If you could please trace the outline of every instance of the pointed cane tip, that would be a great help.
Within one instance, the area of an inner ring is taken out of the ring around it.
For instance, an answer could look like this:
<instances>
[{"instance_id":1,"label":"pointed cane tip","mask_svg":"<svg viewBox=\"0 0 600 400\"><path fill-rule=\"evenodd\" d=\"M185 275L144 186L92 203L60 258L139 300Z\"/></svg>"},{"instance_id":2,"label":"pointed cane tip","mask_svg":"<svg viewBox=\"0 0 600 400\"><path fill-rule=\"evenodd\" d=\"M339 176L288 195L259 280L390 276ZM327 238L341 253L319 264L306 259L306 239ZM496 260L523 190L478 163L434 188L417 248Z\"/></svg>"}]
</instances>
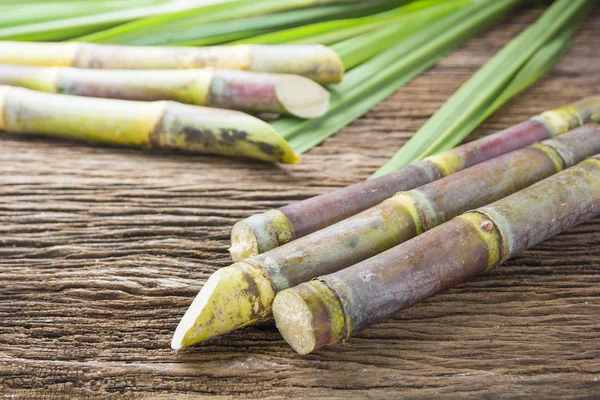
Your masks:
<instances>
[{"instance_id":1,"label":"pointed cane tip","mask_svg":"<svg viewBox=\"0 0 600 400\"><path fill-rule=\"evenodd\" d=\"M310 119L319 117L325 114L329 110L330 97L329 92L319 84L305 77L294 75L285 75L278 78L275 88L276 95L280 103L287 112L294 116L301 118Z\"/></svg>"},{"instance_id":2,"label":"pointed cane tip","mask_svg":"<svg viewBox=\"0 0 600 400\"><path fill-rule=\"evenodd\" d=\"M218 294L218 288L220 285L223 274L223 268L212 274L206 282L182 318L177 327L171 342L172 349L180 349L189 345L200 342L209 338L209 332L205 329L207 325L215 311L214 308L214 301L215 291L217 291L216 297Z\"/></svg>"},{"instance_id":3,"label":"pointed cane tip","mask_svg":"<svg viewBox=\"0 0 600 400\"><path fill-rule=\"evenodd\" d=\"M308 354L315 350L316 340L315 329L313 325L313 314L311 308L303 298L296 292L288 289L277 294L273 303L273 314L277 328L287 343L298 353L302 355Z\"/></svg>"},{"instance_id":4,"label":"pointed cane tip","mask_svg":"<svg viewBox=\"0 0 600 400\"><path fill-rule=\"evenodd\" d=\"M186 312L175 331L171 344L172 349L178 349L195 344L262 320L271 312L270 306L274 296L270 282L259 269L246 263L237 263L219 270L210 276L189 308Z\"/></svg>"}]
</instances>

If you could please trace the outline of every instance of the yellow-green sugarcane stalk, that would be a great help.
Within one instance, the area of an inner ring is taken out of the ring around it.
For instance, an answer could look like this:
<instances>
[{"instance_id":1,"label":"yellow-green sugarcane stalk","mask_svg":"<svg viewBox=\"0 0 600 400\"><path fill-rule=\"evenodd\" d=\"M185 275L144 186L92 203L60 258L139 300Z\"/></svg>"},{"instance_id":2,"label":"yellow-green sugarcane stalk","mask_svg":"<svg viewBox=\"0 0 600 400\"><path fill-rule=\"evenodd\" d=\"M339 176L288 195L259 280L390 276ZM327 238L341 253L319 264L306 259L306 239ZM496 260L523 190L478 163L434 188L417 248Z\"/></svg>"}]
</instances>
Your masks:
<instances>
[{"instance_id":1,"label":"yellow-green sugarcane stalk","mask_svg":"<svg viewBox=\"0 0 600 400\"><path fill-rule=\"evenodd\" d=\"M359 331L431 296L494 268L506 260L543 241L577 224L600 214L600 154L564 171L492 204L466 213L426 233L367 260L335 273L323 276L277 294L273 306L276 325L286 341L300 354L306 354L323 347L348 339Z\"/></svg>"},{"instance_id":2,"label":"yellow-green sugarcane stalk","mask_svg":"<svg viewBox=\"0 0 600 400\"><path fill-rule=\"evenodd\" d=\"M144 102L95 98L45 93L17 87L0 86L0 130L15 134L31 133L72 138L119 145L155 148L171 148L194 152L248 157L271 162L294 163L299 162L299 157L284 140L264 121L241 112L188 105L170 101Z\"/></svg>"},{"instance_id":3,"label":"yellow-green sugarcane stalk","mask_svg":"<svg viewBox=\"0 0 600 400\"><path fill-rule=\"evenodd\" d=\"M57 66L102 69L184 69L213 67L213 68L300 75L322 84L338 83L342 80L344 68L339 56L330 48L320 45L250 45L186 47L121 46L71 42L51 43L20 42L0 41L0 63L42 66Z\"/></svg>"},{"instance_id":4,"label":"yellow-green sugarcane stalk","mask_svg":"<svg viewBox=\"0 0 600 400\"><path fill-rule=\"evenodd\" d=\"M514 126L499 132L414 163L397 171L379 178L361 182L259 214L254 215L236 223L232 229L230 253L234 261L241 261L249 257L260 254L324 228L367 209L390 197L397 192L413 189L497 156L548 138L561 134L590 122L600 122L600 97L591 97L553 110L547 111Z\"/></svg>"},{"instance_id":5,"label":"yellow-green sugarcane stalk","mask_svg":"<svg viewBox=\"0 0 600 400\"><path fill-rule=\"evenodd\" d=\"M600 125L588 125L552 139L497 157L411 191L399 193L379 204L352 217L265 253L221 269L210 277L182 319L173 337L172 347L177 349L244 326L270 318L272 302L276 293L316 277L342 269L389 249L422 233L470 209L490 203L530 185L582 160L587 156L600 152Z\"/></svg>"},{"instance_id":6,"label":"yellow-green sugarcane stalk","mask_svg":"<svg viewBox=\"0 0 600 400\"><path fill-rule=\"evenodd\" d=\"M270 112L287 114L303 118L315 118L325 114L329 105L329 92L310 79L297 75L264 73L206 68L202 69L176 70L102 70L62 67L42 67L6 64L0 64L0 85L19 86L47 92L85 96L149 101L162 100L172 100L184 103L251 112Z\"/></svg>"}]
</instances>

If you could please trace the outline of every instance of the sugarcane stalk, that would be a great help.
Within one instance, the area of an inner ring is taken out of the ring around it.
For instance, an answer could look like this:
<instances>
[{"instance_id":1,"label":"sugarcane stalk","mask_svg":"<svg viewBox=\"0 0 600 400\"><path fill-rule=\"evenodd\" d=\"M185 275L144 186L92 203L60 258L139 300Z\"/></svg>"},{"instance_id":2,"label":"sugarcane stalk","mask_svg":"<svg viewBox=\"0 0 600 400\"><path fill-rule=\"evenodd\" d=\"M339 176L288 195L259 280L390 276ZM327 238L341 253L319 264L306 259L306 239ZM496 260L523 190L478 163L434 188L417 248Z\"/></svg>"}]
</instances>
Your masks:
<instances>
[{"instance_id":1,"label":"sugarcane stalk","mask_svg":"<svg viewBox=\"0 0 600 400\"><path fill-rule=\"evenodd\" d=\"M188 105L169 101L143 102L94 98L46 93L10 86L0 86L0 130L15 134L30 133L65 137L126 146L179 149L194 152L249 157L271 162L296 163L300 159L284 140L264 121L241 112Z\"/></svg>"},{"instance_id":2,"label":"sugarcane stalk","mask_svg":"<svg viewBox=\"0 0 600 400\"><path fill-rule=\"evenodd\" d=\"M247 258L267 251L338 222L377 204L398 192L413 189L494 157L551 137L561 134L589 122L600 122L600 97L591 97L554 110L545 112L530 119L505 130L414 163L402 169L382 177L362 182L263 213L254 215L235 224L232 230L230 252L234 261L241 261Z\"/></svg>"},{"instance_id":3,"label":"sugarcane stalk","mask_svg":"<svg viewBox=\"0 0 600 400\"><path fill-rule=\"evenodd\" d=\"M216 70L211 68L183 70L100 70L63 67L41 67L7 64L0 64L0 84L23 87L49 92L85 96L147 101L170 100L196 105L239 110L249 112L270 112L287 114L302 118L313 118L323 115L327 110L329 103L329 92L308 78L296 75L263 73L229 70Z\"/></svg>"},{"instance_id":4,"label":"sugarcane stalk","mask_svg":"<svg viewBox=\"0 0 600 400\"><path fill-rule=\"evenodd\" d=\"M166 70L170 69L213 68L300 75L322 84L338 83L342 80L344 68L339 56L330 48L320 45L245 45L194 47L165 47L105 45L69 42L55 43L44 43L0 41L0 63L40 66L56 66L101 69L153 69Z\"/></svg>"},{"instance_id":5,"label":"sugarcane stalk","mask_svg":"<svg viewBox=\"0 0 600 400\"><path fill-rule=\"evenodd\" d=\"M286 341L300 354L306 354L323 347L349 338L361 330L429 297L494 268L506 260L543 241L581 222L600 214L600 155L596 155L563 172L548 178L530 187L489 205L466 213L414 239L351 267L281 292L275 298L273 309L276 325Z\"/></svg>"},{"instance_id":6,"label":"sugarcane stalk","mask_svg":"<svg viewBox=\"0 0 600 400\"><path fill-rule=\"evenodd\" d=\"M524 188L600 151L600 125L589 125L552 139L497 157L411 191L399 193L376 206L345 220L282 246L220 270L207 283L197 296L203 301L195 301L185 315L173 338L172 347L179 348L204 340L221 333L269 318L271 314L271 303L276 293L316 277L343 269L398 245L470 209L485 205ZM259 292L251 288L262 288Z\"/></svg>"}]
</instances>

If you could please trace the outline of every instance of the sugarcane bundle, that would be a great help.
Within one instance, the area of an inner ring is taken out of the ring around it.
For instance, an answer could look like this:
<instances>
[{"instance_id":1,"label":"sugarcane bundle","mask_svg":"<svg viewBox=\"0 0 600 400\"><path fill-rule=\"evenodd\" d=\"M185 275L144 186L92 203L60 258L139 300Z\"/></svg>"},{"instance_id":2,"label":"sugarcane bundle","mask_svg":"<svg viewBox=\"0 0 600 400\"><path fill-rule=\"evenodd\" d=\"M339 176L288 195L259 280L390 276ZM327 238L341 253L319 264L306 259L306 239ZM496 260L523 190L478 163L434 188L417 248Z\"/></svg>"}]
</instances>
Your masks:
<instances>
[{"instance_id":1,"label":"sugarcane bundle","mask_svg":"<svg viewBox=\"0 0 600 400\"><path fill-rule=\"evenodd\" d=\"M249 45L194 47L161 47L104 45L84 43L39 43L0 41L0 63L40 66L68 66L80 68L109 69L183 69L211 67L215 68L300 75L322 84L338 83L342 80L344 68L338 55L328 47L320 45Z\"/></svg>"},{"instance_id":2,"label":"sugarcane bundle","mask_svg":"<svg viewBox=\"0 0 600 400\"><path fill-rule=\"evenodd\" d=\"M390 197L397 192L413 189L499 155L566 132L589 122L600 122L600 97L593 97L546 112L505 130L414 163L393 173L374 179L362 182L260 214L252 216L235 224L232 230L230 254L235 262L270 250L333 224L367 209Z\"/></svg>"},{"instance_id":3,"label":"sugarcane bundle","mask_svg":"<svg viewBox=\"0 0 600 400\"><path fill-rule=\"evenodd\" d=\"M180 348L238 328L270 318L272 301L276 293L321 275L334 272L376 255L416 236L468 210L493 202L528 186L580 161L589 156L600 152L600 125L582 127L553 139L505 154L408 192L401 192L378 205L343 221L260 255L218 270L208 280L182 319L173 337L172 348Z\"/></svg>"},{"instance_id":4,"label":"sugarcane bundle","mask_svg":"<svg viewBox=\"0 0 600 400\"><path fill-rule=\"evenodd\" d=\"M19 86L47 92L96 97L149 101L160 100L171 100L196 105L238 110L255 113L268 112L292 115L301 118L313 118L321 116L327 111L329 104L329 92L310 79L298 75L262 73L234 70L214 69L210 68L182 70L103 70L62 67L42 67L8 64L0 64L0 85Z\"/></svg>"},{"instance_id":5,"label":"sugarcane bundle","mask_svg":"<svg viewBox=\"0 0 600 400\"><path fill-rule=\"evenodd\" d=\"M300 159L284 140L264 121L241 112L188 105L170 101L143 102L51 94L10 86L0 86L0 130L15 134L31 133L66 137L127 146L180 149L185 151L249 157L271 162L296 163Z\"/></svg>"},{"instance_id":6,"label":"sugarcane bundle","mask_svg":"<svg viewBox=\"0 0 600 400\"><path fill-rule=\"evenodd\" d=\"M281 292L275 298L273 309L276 325L286 341L300 354L306 354L323 347L349 338L363 329L439 292L459 284L472 277L486 272L534 245L600 213L600 155L596 155L567 170L487 206L466 213L412 240L348 268Z\"/></svg>"}]
</instances>

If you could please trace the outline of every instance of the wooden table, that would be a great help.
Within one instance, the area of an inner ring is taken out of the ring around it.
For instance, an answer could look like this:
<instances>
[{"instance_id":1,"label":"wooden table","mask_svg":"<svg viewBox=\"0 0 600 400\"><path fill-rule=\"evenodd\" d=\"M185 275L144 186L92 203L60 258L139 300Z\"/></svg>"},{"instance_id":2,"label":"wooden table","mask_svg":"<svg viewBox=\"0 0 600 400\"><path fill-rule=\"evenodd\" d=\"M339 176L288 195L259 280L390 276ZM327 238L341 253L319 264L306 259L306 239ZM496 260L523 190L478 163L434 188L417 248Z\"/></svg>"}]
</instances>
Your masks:
<instances>
[{"instance_id":1,"label":"wooden table","mask_svg":"<svg viewBox=\"0 0 600 400\"><path fill-rule=\"evenodd\" d=\"M122 398L195 398L203 395L282 398L501 398L600 398L600 219L593 220L538 246L504 266L416 306L344 343L304 357L296 356L270 324L235 332L185 351L173 352L168 345L176 324L210 273L231 263L227 251L230 228L235 221L271 207L276 207L364 179L390 156L484 62L539 15L539 10L515 12L447 57L367 115L303 157L300 166L280 166L216 157L142 151L47 139L0 136L0 394L9 399ZM474 138L512 125L537 113L600 92L600 10L596 9L576 38L572 48L552 73L502 108L474 134Z\"/></svg>"}]
</instances>

